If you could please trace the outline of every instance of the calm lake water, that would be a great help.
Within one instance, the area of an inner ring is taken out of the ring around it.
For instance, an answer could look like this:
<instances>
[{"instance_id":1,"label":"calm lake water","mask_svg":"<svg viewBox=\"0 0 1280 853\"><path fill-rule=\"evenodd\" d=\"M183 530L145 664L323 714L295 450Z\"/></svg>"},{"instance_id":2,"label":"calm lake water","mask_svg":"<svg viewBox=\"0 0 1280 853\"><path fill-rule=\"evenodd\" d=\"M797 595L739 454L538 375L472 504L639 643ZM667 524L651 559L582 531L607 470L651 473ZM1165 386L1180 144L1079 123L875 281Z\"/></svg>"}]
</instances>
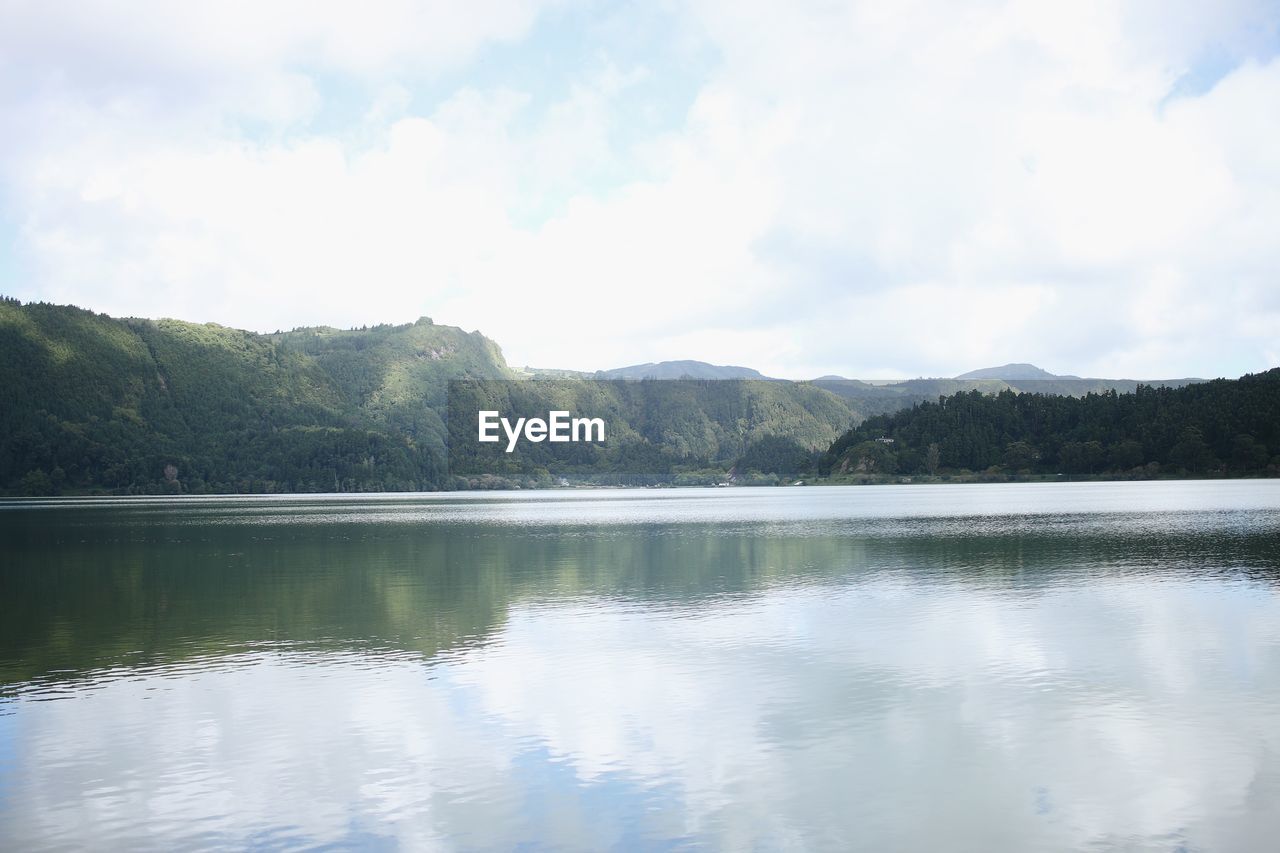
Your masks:
<instances>
[{"instance_id":1,"label":"calm lake water","mask_svg":"<svg viewBox=\"0 0 1280 853\"><path fill-rule=\"evenodd\" d=\"M651 848L1008 851L1085 849L1259 851L1280 847L1280 481L1234 481L234 498L63 500L0 503L0 849L370 848L531 849Z\"/></svg>"}]
</instances>

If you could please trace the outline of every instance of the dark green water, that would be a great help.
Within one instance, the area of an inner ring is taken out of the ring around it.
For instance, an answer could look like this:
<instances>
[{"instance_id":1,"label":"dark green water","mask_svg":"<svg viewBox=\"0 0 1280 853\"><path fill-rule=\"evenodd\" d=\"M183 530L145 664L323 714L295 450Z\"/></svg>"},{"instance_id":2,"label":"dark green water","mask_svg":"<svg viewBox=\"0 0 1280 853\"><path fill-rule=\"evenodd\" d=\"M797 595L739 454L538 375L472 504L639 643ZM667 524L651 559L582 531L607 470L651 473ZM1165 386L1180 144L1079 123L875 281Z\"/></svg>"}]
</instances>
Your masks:
<instances>
[{"instance_id":1,"label":"dark green water","mask_svg":"<svg viewBox=\"0 0 1280 853\"><path fill-rule=\"evenodd\" d=\"M579 492L471 495L0 502L0 849L377 848L395 849L648 848L895 850L1276 850L1280 814L1280 481Z\"/></svg>"}]
</instances>

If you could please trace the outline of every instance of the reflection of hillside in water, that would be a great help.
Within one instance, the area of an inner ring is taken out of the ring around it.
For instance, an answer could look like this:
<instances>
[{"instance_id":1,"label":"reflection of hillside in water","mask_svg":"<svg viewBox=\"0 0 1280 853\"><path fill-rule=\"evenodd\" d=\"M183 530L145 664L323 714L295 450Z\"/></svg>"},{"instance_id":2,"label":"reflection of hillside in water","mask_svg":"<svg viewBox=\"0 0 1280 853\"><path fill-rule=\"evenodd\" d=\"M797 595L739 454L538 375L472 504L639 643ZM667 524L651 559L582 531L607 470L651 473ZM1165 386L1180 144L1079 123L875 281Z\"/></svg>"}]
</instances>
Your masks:
<instances>
[{"instance_id":1,"label":"reflection of hillside in water","mask_svg":"<svg viewBox=\"0 0 1280 853\"><path fill-rule=\"evenodd\" d=\"M717 599L766 594L773 587L856 585L890 577L895 583L989 585L1008 595L1030 595L1095 574L1168 573L1182 577L1236 575L1272 582L1280 571L1274 513L1187 512L1146 515L1107 515L829 518L736 522L579 523L571 518L533 523L520 514L547 501L513 505L492 499L452 502L331 500L285 505L278 501L177 504L155 502L122 506L0 512L5 570L0 573L0 595L9 605L0 630L0 678L9 692L32 680L58 683L120 667L121 672L266 648L379 655L410 653L428 659L485 643L504 627L512 610L524 604L592 600L694 613Z\"/></svg>"}]
</instances>

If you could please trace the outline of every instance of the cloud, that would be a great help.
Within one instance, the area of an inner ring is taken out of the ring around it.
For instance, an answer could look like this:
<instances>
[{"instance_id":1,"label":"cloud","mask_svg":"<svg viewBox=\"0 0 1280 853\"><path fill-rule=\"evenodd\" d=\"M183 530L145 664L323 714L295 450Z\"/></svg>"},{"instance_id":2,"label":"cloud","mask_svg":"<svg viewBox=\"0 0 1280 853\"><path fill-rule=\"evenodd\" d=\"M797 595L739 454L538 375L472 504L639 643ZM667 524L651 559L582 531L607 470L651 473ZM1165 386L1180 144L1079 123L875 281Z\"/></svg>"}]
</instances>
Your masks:
<instances>
[{"instance_id":1,"label":"cloud","mask_svg":"<svg viewBox=\"0 0 1280 853\"><path fill-rule=\"evenodd\" d=\"M17 695L5 710L17 749L0 771L19 778L0 837L20 848L36 839L73 844L90 834L125 847L138 836L237 848L270 839L305 846L366 846L371 841L509 849L535 838L573 849L627 846L625 832L726 848L821 845L821 839L859 837L877 848L930 849L940 833L989 849L1001 832L1035 848L1077 849L1118 839L1181 840L1189 847L1256 847L1276 818L1276 806L1256 789L1276 771L1274 717L1258 698L1259 663L1280 639L1274 600L1243 582L1192 577L1098 576L1090 586L1046 582L1047 573L1017 573L1005 578L923 570L910 553L876 550L877 568L859 561L846 538L841 554L857 567L831 584L778 583L748 597L660 603L601 597L560 598L512 607L491 641L426 660L399 651L268 648L153 667L105 669L46 694ZM928 821L881 822L886 807ZM1114 654L1119 637L1131 652Z\"/></svg>"},{"instance_id":2,"label":"cloud","mask_svg":"<svg viewBox=\"0 0 1280 853\"><path fill-rule=\"evenodd\" d=\"M126 2L36 3L11 0L5 4L4 52L13 65L67 78L77 86L160 86L168 75L226 77L291 66L319 67L339 73L376 74L404 68L437 70L464 62L490 41L511 41L525 35L541 10L550 5L532 0L482 0L462 6L447 2L384 0L353 14L349 5L333 0L282 0L267 6L245 0L235 0L204 7L179 7L156 0L130 0Z\"/></svg>"},{"instance_id":3,"label":"cloud","mask_svg":"<svg viewBox=\"0 0 1280 853\"><path fill-rule=\"evenodd\" d=\"M1019 2L811 5L701 3L670 9L662 27L636 24L650 50L626 43L626 27L593 7L500 4L492 9L387 4L355 22L336 5L258 16L246 6L182 14L167 7L92 7L63 28L34 6L11 11L0 50L7 58L2 183L23 278L7 291L120 313L174 315L258 329L410 320L420 314L487 332L517 364L589 368L683 356L751 365L780 376L949 374L990 361L1035 361L1061 372L1142 377L1233 374L1272 366L1280 319L1274 293L1280 202L1278 15L1270 4L1082 3L1060 8ZM551 85L538 58L573 41L569 26L601 39ZM672 55L656 48L660 36L688 47Z\"/></svg>"}]
</instances>

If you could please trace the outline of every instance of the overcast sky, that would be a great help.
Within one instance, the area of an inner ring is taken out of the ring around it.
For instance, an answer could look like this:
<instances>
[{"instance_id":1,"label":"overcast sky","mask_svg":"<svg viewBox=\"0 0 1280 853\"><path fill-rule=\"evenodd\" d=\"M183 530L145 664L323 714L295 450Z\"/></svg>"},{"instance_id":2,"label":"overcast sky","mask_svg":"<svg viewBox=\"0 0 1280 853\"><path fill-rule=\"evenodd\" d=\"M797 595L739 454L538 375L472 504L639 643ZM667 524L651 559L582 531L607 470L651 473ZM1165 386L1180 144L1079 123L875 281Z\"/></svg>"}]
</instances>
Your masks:
<instances>
[{"instance_id":1,"label":"overcast sky","mask_svg":"<svg viewBox=\"0 0 1280 853\"><path fill-rule=\"evenodd\" d=\"M169 316L265 331L319 323L344 327L428 317L494 337L512 364L589 369L680 357L743 364L786 377L945 375L1007 361L1032 361L1054 372L1121 377L1234 376L1280 363L1280 1L765 3L723 0L690 3L478 2L75 2L0 0L0 291L27 300L69 302L116 315Z\"/></svg>"}]
</instances>

